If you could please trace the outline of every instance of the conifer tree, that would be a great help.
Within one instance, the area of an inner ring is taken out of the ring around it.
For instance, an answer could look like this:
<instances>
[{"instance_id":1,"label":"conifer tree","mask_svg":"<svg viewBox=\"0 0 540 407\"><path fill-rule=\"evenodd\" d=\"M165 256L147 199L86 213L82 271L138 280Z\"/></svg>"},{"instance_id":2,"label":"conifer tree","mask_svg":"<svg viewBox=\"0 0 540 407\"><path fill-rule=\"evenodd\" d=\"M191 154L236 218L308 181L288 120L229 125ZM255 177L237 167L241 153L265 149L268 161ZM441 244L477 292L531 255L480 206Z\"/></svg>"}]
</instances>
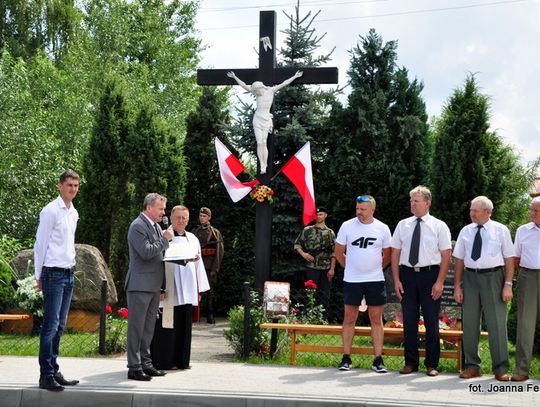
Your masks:
<instances>
[{"instance_id":1,"label":"conifer tree","mask_svg":"<svg viewBox=\"0 0 540 407\"><path fill-rule=\"evenodd\" d=\"M354 216L354 198L361 194L372 194L377 202L377 217L393 228L400 219L408 215L408 192L417 184L426 183L430 150L426 110L421 95L423 85L415 79L411 81L406 68L397 66L397 41L383 42L382 37L372 29L365 37L361 37L358 44L351 52L351 64L348 72L350 80L351 92L348 98L348 106L344 108L339 104L334 105L325 135L328 157L323 167L326 200L332 202L335 216L343 220Z\"/></svg>"},{"instance_id":2,"label":"conifer tree","mask_svg":"<svg viewBox=\"0 0 540 407\"><path fill-rule=\"evenodd\" d=\"M500 138L495 132L489 131L489 98L480 92L474 75L468 75L462 88L456 89L443 109L442 116L435 122L435 149L431 177L435 199L433 205L434 209L448 224L455 239L461 228L470 222L469 209L471 200L478 195L488 196L493 202L495 207L493 218L508 224L513 229L521 223L526 222L526 203L523 199L531 184L530 179L538 165L533 165L527 172L521 165L517 156Z\"/></svg>"},{"instance_id":3,"label":"conifer tree","mask_svg":"<svg viewBox=\"0 0 540 407\"><path fill-rule=\"evenodd\" d=\"M78 240L96 246L102 253L106 261L110 262L112 230L119 216L126 207L126 195L128 191L129 164L124 155L129 134L131 129L124 87L119 79L111 77L107 83L100 101L96 123L90 140L88 152L83 161L83 167L84 181L81 185L79 211L81 213L78 230Z\"/></svg>"},{"instance_id":4,"label":"conifer tree","mask_svg":"<svg viewBox=\"0 0 540 407\"><path fill-rule=\"evenodd\" d=\"M183 148L187 169L187 175L186 192L184 205L189 207L193 219L201 206L215 207L225 202L224 189L220 179L214 144L215 137L219 138L222 142L227 143L226 127L230 121L229 114L226 108L226 94L214 88L205 87L201 96L196 110L189 115L186 121L187 132L184 141Z\"/></svg>"}]
</instances>

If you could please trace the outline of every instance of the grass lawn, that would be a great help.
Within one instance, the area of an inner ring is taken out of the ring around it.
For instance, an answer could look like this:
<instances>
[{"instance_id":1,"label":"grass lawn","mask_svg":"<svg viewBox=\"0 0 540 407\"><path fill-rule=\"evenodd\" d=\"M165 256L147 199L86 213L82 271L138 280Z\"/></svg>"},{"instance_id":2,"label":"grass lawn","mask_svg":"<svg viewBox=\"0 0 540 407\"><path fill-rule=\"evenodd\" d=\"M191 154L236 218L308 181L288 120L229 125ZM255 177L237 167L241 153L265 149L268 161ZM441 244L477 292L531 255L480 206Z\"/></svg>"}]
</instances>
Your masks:
<instances>
[{"instance_id":1,"label":"grass lawn","mask_svg":"<svg viewBox=\"0 0 540 407\"><path fill-rule=\"evenodd\" d=\"M63 356L74 357L99 356L98 350L99 338L98 333L66 333L62 338L60 345L60 354ZM0 354L4 355L23 356L38 356L39 352L39 336L34 336L23 334L0 334Z\"/></svg>"}]
</instances>

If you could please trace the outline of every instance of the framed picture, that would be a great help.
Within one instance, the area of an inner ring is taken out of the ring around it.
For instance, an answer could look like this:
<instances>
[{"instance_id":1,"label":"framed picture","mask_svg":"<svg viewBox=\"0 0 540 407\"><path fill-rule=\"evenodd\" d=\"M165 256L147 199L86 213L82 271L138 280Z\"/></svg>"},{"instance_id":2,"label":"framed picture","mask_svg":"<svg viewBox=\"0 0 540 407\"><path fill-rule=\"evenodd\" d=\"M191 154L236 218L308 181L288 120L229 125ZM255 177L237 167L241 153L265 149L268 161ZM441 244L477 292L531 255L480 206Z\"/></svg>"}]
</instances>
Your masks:
<instances>
[{"instance_id":1,"label":"framed picture","mask_svg":"<svg viewBox=\"0 0 540 407\"><path fill-rule=\"evenodd\" d=\"M290 294L290 283L266 281L264 285L264 298L263 296L264 313L265 317L274 318L281 316L286 316L289 314Z\"/></svg>"}]
</instances>

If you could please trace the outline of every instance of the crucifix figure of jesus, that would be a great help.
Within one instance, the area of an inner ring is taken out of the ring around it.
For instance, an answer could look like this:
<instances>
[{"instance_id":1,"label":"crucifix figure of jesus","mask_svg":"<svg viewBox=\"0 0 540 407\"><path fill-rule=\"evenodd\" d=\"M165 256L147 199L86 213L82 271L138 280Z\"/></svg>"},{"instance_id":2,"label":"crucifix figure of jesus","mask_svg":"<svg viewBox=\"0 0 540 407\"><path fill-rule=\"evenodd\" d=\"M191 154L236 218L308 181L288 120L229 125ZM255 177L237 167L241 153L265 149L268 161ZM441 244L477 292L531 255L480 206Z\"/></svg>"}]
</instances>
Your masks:
<instances>
[{"instance_id":1,"label":"crucifix figure of jesus","mask_svg":"<svg viewBox=\"0 0 540 407\"><path fill-rule=\"evenodd\" d=\"M237 77L233 71L229 71L226 75L235 80L241 87L255 96L256 100L256 109L253 118L253 128L257 144L257 154L259 161L261 174L266 174L268 155L267 141L269 133L273 131L273 116L270 112L273 103L274 95L277 91L290 84L297 78L302 76L304 72L298 71L291 77L279 84L274 86L266 86L260 81L256 81L248 85Z\"/></svg>"},{"instance_id":2,"label":"crucifix figure of jesus","mask_svg":"<svg viewBox=\"0 0 540 407\"><path fill-rule=\"evenodd\" d=\"M278 67L276 61L276 11L260 11L259 48L259 67L252 69L198 69L197 74L197 83L201 85L239 85L256 96L257 104L253 123L257 144L257 154L260 168L258 178L261 183L268 184L274 174L273 162L274 148L272 127L272 106L275 92L294 81L294 85L311 84L329 84L338 82L338 68L326 67L303 67L301 73L297 71L297 67ZM272 207L267 201L256 205L255 252L255 289L263 290L264 282L271 277L272 219ZM251 82L251 87L245 84ZM236 75L242 78L241 82Z\"/></svg>"}]
</instances>

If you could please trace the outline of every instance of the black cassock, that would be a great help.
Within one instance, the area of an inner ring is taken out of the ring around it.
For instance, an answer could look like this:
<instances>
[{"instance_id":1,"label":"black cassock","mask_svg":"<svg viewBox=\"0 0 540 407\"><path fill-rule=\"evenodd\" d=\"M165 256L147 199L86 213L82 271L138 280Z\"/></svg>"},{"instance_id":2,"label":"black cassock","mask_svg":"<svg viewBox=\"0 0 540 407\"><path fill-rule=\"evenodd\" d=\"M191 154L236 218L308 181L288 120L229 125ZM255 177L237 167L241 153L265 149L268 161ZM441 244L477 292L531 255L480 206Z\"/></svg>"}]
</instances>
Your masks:
<instances>
[{"instance_id":1,"label":"black cassock","mask_svg":"<svg viewBox=\"0 0 540 407\"><path fill-rule=\"evenodd\" d=\"M176 368L181 369L188 369L190 364L192 329L193 308L192 304L174 306L174 329L163 328L161 309L156 322L154 336L151 345L151 356L153 364L157 369L164 370L168 370Z\"/></svg>"}]
</instances>

